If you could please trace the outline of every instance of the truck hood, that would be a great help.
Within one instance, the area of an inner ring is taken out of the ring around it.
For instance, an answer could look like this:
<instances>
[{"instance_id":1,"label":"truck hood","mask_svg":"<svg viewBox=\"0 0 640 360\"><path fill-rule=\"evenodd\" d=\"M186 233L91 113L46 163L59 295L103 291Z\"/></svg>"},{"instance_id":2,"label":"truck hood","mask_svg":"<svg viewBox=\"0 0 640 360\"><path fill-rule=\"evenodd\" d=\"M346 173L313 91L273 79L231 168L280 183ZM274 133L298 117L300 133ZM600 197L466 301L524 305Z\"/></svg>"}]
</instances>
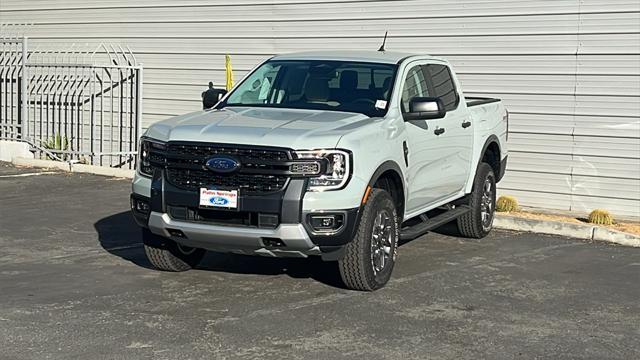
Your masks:
<instances>
[{"instance_id":1,"label":"truck hood","mask_svg":"<svg viewBox=\"0 0 640 360\"><path fill-rule=\"evenodd\" d=\"M287 147L295 149L330 148L335 147L341 136L347 132L370 123L372 119L364 115L352 113L320 110L281 109L249 107L228 107L221 110L207 110L186 114L155 123L146 131L146 136L163 141L193 141Z\"/></svg>"}]
</instances>

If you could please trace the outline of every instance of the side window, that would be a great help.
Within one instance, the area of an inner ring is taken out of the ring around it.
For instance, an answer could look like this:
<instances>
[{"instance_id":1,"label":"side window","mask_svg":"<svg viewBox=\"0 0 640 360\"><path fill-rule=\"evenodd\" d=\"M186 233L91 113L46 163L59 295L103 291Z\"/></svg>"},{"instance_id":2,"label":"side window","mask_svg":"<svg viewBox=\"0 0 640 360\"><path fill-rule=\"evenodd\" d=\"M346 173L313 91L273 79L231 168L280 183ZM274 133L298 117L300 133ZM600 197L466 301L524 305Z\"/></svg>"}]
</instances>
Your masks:
<instances>
[{"instance_id":1,"label":"side window","mask_svg":"<svg viewBox=\"0 0 640 360\"><path fill-rule=\"evenodd\" d=\"M270 98L273 82L281 68L280 64L276 66L265 65L257 72L252 74L250 78L239 86L237 90L233 92L227 101L231 103L258 104L272 103L273 99Z\"/></svg>"},{"instance_id":2,"label":"side window","mask_svg":"<svg viewBox=\"0 0 640 360\"><path fill-rule=\"evenodd\" d=\"M428 88L426 79L424 75L422 66L415 66L411 68L407 74L403 88L401 101L402 111L407 113L409 110L409 103L412 98L417 97L426 97L430 96Z\"/></svg>"},{"instance_id":3,"label":"side window","mask_svg":"<svg viewBox=\"0 0 640 360\"><path fill-rule=\"evenodd\" d=\"M457 108L459 100L457 92L452 77L451 73L448 67L444 65L434 64L430 64L426 66L426 70L429 75L432 85L433 92L435 93L433 96L441 98L445 106L445 110L448 111L454 110Z\"/></svg>"}]
</instances>

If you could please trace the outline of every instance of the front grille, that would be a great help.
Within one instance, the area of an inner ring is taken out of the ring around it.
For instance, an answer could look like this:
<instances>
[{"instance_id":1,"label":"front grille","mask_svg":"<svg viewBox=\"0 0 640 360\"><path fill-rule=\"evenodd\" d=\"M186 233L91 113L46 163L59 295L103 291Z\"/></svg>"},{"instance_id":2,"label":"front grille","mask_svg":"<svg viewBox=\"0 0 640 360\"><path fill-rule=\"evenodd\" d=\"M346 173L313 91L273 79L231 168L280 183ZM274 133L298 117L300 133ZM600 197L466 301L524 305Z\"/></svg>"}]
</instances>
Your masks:
<instances>
[{"instance_id":1,"label":"front grille","mask_svg":"<svg viewBox=\"0 0 640 360\"><path fill-rule=\"evenodd\" d=\"M239 148L232 145L200 144L175 144L169 143L168 148L168 154L173 157L186 157L196 159L207 159L216 155L228 155L236 157L244 161L252 161L256 160L265 161L287 161L289 158L287 150L264 149L247 147L248 148Z\"/></svg>"},{"instance_id":2,"label":"front grille","mask_svg":"<svg viewBox=\"0 0 640 360\"><path fill-rule=\"evenodd\" d=\"M276 148L245 147L223 144L191 143L175 143L169 142L164 153L158 155L164 161L154 161L156 166L166 167L166 180L176 187L192 191L197 191L202 187L226 189L239 189L241 194L264 194L282 191L286 186L290 176L291 156L289 150ZM229 174L223 174L214 172L205 168L207 160L217 155L224 155L231 156L239 160L241 164L239 171Z\"/></svg>"},{"instance_id":3,"label":"front grille","mask_svg":"<svg viewBox=\"0 0 640 360\"><path fill-rule=\"evenodd\" d=\"M167 168L167 180L175 186L188 190L198 190L202 187L213 187L233 189L239 189L241 194L254 193L268 193L282 190L286 185L288 177L284 176L248 174L218 175L206 170L196 170Z\"/></svg>"}]
</instances>

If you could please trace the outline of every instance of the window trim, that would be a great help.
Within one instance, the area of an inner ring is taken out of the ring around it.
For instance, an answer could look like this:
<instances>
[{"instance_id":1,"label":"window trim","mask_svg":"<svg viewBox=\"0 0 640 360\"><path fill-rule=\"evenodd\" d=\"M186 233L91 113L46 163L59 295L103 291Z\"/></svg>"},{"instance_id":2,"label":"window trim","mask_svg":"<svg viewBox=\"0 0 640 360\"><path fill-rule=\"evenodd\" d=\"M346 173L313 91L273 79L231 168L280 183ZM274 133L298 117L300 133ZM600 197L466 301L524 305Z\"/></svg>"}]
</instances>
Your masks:
<instances>
[{"instance_id":1,"label":"window trim","mask_svg":"<svg viewBox=\"0 0 640 360\"><path fill-rule=\"evenodd\" d=\"M400 112L404 113L403 109L402 96L405 86L406 77L411 69L416 66L425 67L429 65L437 65L444 66L448 72L453 85L456 98L455 107L446 111L447 113L461 109L460 108L461 100L461 96L455 79L453 73L449 64L437 59L432 59L416 58L407 60L412 57L408 57L401 59L398 63L399 65L403 65L403 70L397 72L396 80L401 80L393 89L399 93L394 99L396 105ZM425 78L431 88L434 89L432 78L428 71L426 70Z\"/></svg>"},{"instance_id":2,"label":"window trim","mask_svg":"<svg viewBox=\"0 0 640 360\"><path fill-rule=\"evenodd\" d=\"M368 65L378 65L388 67L393 70L390 85L390 89L386 107L381 115L377 115L372 117L385 117L388 113L397 90L395 84L398 78L401 68L400 62L395 64L371 61L345 60L335 59L290 59L280 60L275 57L271 57L257 65L250 71L234 86L232 90L228 91L225 95L213 108L219 110L229 107L251 107L268 108L287 109L310 110L302 107L282 106L273 106L277 104L229 104L227 99L244 83L263 66L270 62L304 62L313 61L320 62L324 61L331 62L341 62ZM313 109L316 110L321 110L345 112L351 113L362 114L369 117L371 116L362 112L341 110L323 109Z\"/></svg>"},{"instance_id":3,"label":"window trim","mask_svg":"<svg viewBox=\"0 0 640 360\"><path fill-rule=\"evenodd\" d=\"M427 63L422 66L428 67L433 65L442 66L445 68L449 75L449 79L450 79L453 86L453 90L455 95L455 101L453 109L446 109L446 105L445 108L446 112L458 110L460 103L460 95L457 88L453 75L450 68L447 64L435 63ZM435 93L435 85L431 74L429 70L427 69L426 77L428 77L428 81Z\"/></svg>"},{"instance_id":4,"label":"window trim","mask_svg":"<svg viewBox=\"0 0 640 360\"><path fill-rule=\"evenodd\" d=\"M413 65L408 64L405 68L404 76L401 81L401 87L399 90L399 106L401 114L404 114L410 111L404 108L403 96L406 85L407 79L411 72L414 68L419 67L425 81L427 88L428 93L430 89L430 84L431 80L427 73L426 75L423 68L427 63L421 63L421 61L417 61L417 64Z\"/></svg>"}]
</instances>

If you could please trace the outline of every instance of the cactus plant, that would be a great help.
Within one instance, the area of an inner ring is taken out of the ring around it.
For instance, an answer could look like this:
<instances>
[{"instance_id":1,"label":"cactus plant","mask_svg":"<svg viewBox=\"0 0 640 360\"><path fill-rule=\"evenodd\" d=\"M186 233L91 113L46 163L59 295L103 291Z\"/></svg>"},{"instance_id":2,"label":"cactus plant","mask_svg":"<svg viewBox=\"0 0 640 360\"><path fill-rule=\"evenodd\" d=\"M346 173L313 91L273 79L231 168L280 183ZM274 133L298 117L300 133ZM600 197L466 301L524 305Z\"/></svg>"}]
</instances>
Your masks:
<instances>
[{"instance_id":1,"label":"cactus plant","mask_svg":"<svg viewBox=\"0 0 640 360\"><path fill-rule=\"evenodd\" d=\"M588 219L589 223L591 223L601 225L612 225L613 223L613 219L609 211L601 209L595 209L589 214Z\"/></svg>"},{"instance_id":2,"label":"cactus plant","mask_svg":"<svg viewBox=\"0 0 640 360\"><path fill-rule=\"evenodd\" d=\"M55 153L57 151L64 151L69 150L69 144L70 142L65 135L63 138L60 134L54 134L52 138L43 143L44 148L51 150ZM63 153L58 155L62 160L67 160L67 155ZM58 160L48 155L46 156L52 160Z\"/></svg>"},{"instance_id":3,"label":"cactus plant","mask_svg":"<svg viewBox=\"0 0 640 360\"><path fill-rule=\"evenodd\" d=\"M500 196L497 201L496 204L496 211L501 212L508 212L517 211L519 206L518 207L518 202L516 198L512 196Z\"/></svg>"}]
</instances>

